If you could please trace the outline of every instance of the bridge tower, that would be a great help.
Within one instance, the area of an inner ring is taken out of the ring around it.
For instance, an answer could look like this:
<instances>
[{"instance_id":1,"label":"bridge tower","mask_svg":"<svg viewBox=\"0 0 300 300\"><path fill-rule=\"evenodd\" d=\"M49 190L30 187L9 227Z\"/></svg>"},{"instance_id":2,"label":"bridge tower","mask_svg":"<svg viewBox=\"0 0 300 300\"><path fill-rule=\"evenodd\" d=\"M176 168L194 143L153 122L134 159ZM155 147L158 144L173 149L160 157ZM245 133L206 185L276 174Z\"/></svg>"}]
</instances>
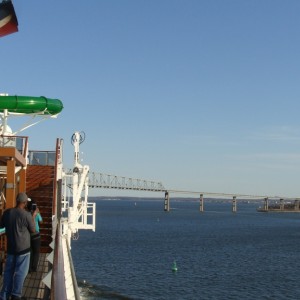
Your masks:
<instances>
[{"instance_id":1,"label":"bridge tower","mask_svg":"<svg viewBox=\"0 0 300 300\"><path fill-rule=\"evenodd\" d=\"M164 207L164 211L165 211L169 212L170 210L170 203L169 192L167 191L165 192Z\"/></svg>"}]
</instances>

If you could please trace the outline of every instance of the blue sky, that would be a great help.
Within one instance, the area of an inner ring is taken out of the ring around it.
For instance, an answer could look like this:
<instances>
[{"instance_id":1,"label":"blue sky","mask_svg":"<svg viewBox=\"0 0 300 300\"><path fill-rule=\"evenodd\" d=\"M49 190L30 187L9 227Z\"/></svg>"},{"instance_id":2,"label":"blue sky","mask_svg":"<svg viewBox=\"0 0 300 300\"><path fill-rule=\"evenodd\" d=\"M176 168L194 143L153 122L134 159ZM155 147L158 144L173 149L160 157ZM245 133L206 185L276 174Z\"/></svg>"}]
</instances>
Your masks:
<instances>
[{"instance_id":1,"label":"blue sky","mask_svg":"<svg viewBox=\"0 0 300 300\"><path fill-rule=\"evenodd\" d=\"M0 39L1 66L0 91L12 95L43 96L62 99L65 108L57 120L50 120L23 133L29 135L31 148L42 150L54 149L55 139L59 137L65 140L65 162L71 166L73 157L70 137L74 131L85 131L86 139L81 148L84 162L90 165L92 171L160 181L169 189L299 197L300 139L299 97L300 93L300 34L300 1L296 0L211 0L131 0L47 1L15 0L14 4L19 23L19 32ZM94 194L105 195L107 191L98 189ZM14 120L9 124L14 128Z\"/></svg>"}]
</instances>

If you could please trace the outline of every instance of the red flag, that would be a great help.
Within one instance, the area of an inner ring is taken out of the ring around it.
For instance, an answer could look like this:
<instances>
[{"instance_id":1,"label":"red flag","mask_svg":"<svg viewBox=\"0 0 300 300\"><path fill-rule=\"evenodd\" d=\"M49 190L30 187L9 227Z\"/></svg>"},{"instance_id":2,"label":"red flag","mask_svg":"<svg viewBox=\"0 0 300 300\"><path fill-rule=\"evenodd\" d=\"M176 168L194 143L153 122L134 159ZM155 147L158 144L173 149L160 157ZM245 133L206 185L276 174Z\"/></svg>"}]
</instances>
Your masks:
<instances>
[{"instance_id":1,"label":"red flag","mask_svg":"<svg viewBox=\"0 0 300 300\"><path fill-rule=\"evenodd\" d=\"M0 3L0 37L13 33L18 31L18 23L17 19L13 5L11 1L4 1Z\"/></svg>"}]
</instances>

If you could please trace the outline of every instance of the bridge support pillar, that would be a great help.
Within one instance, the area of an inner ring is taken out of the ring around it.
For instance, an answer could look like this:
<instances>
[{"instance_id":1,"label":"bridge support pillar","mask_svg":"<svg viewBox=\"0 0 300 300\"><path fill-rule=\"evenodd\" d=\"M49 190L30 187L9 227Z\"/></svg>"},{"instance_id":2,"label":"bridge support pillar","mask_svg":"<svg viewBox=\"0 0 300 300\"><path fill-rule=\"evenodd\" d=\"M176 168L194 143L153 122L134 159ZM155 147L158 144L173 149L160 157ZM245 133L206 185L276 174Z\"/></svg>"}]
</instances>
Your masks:
<instances>
[{"instance_id":1,"label":"bridge support pillar","mask_svg":"<svg viewBox=\"0 0 300 300\"><path fill-rule=\"evenodd\" d=\"M232 205L232 212L236 212L237 210L237 205L236 196L233 196Z\"/></svg>"},{"instance_id":2,"label":"bridge support pillar","mask_svg":"<svg viewBox=\"0 0 300 300\"><path fill-rule=\"evenodd\" d=\"M166 190L165 194L164 205L164 211L165 211L169 212L170 210L170 201L169 194Z\"/></svg>"},{"instance_id":3,"label":"bridge support pillar","mask_svg":"<svg viewBox=\"0 0 300 300\"><path fill-rule=\"evenodd\" d=\"M300 209L299 204L299 200L295 200L294 203L294 209L297 211L299 211L299 207Z\"/></svg>"},{"instance_id":4,"label":"bridge support pillar","mask_svg":"<svg viewBox=\"0 0 300 300\"><path fill-rule=\"evenodd\" d=\"M204 212L204 203L203 194L200 194L200 212Z\"/></svg>"},{"instance_id":5,"label":"bridge support pillar","mask_svg":"<svg viewBox=\"0 0 300 300\"><path fill-rule=\"evenodd\" d=\"M284 209L284 199L280 199L280 210L283 211Z\"/></svg>"},{"instance_id":6,"label":"bridge support pillar","mask_svg":"<svg viewBox=\"0 0 300 300\"><path fill-rule=\"evenodd\" d=\"M269 202L267 197L265 198L264 199L264 210L267 211L268 211L269 207Z\"/></svg>"}]
</instances>

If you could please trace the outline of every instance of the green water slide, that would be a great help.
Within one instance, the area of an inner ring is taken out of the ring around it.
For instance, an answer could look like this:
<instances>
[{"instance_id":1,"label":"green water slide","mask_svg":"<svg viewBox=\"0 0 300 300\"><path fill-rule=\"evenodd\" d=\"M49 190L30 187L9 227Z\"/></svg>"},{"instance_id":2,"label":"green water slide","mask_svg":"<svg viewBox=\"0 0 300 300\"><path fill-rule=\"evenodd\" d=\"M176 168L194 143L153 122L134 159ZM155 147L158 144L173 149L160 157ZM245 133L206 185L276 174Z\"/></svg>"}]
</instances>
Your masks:
<instances>
[{"instance_id":1,"label":"green water slide","mask_svg":"<svg viewBox=\"0 0 300 300\"><path fill-rule=\"evenodd\" d=\"M54 115L58 114L62 111L63 107L61 100L57 99L51 99L41 96L42 97L20 96L0 96L0 112L4 112L4 110L8 109L8 112L14 113L29 114L33 114L35 113L39 114Z\"/></svg>"}]
</instances>

